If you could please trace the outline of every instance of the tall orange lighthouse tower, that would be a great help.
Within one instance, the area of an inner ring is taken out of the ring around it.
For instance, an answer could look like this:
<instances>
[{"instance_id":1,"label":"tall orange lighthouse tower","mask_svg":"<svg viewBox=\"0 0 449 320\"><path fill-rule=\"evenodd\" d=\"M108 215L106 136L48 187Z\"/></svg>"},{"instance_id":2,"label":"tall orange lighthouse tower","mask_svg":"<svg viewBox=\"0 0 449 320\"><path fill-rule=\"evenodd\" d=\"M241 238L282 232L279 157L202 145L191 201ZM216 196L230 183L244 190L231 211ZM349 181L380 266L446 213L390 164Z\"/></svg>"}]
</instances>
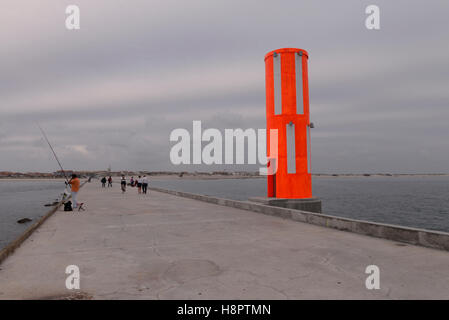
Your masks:
<instances>
[{"instance_id":1,"label":"tall orange lighthouse tower","mask_svg":"<svg viewBox=\"0 0 449 320\"><path fill-rule=\"evenodd\" d=\"M309 211L321 212L321 201L312 197L311 160L310 131L313 125L310 121L309 113L308 64L308 52L302 49L290 48L285 48L272 51L265 55L266 81L266 111L268 143L267 150L270 150L270 129L277 129L278 135L278 142L277 159L270 159L270 161L277 161L275 173L267 177L267 195L269 199L283 200L283 206L305 209L304 204L309 204Z\"/></svg>"}]
</instances>

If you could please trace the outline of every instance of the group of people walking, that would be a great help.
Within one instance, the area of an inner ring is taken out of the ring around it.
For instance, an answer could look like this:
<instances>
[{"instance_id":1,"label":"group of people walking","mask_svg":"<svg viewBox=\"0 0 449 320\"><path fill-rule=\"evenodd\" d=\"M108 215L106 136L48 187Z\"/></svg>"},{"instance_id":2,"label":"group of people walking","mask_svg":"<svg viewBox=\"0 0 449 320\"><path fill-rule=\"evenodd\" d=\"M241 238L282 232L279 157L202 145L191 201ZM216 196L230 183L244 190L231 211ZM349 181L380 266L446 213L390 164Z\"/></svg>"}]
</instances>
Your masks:
<instances>
[{"instance_id":1,"label":"group of people walking","mask_svg":"<svg viewBox=\"0 0 449 320\"><path fill-rule=\"evenodd\" d=\"M106 177L104 177L101 179L102 187L105 188L106 186L106 182L108 183L108 187L112 187L112 178L110 175L109 178L106 179Z\"/></svg>"},{"instance_id":2,"label":"group of people walking","mask_svg":"<svg viewBox=\"0 0 449 320\"><path fill-rule=\"evenodd\" d=\"M138 192L139 194L144 193L142 194L147 194L148 183L148 179L145 174L142 176L138 176L137 180L133 178L135 177L131 177L130 182L130 186L133 187L137 187Z\"/></svg>"},{"instance_id":3,"label":"group of people walking","mask_svg":"<svg viewBox=\"0 0 449 320\"><path fill-rule=\"evenodd\" d=\"M127 185L137 188L138 194L147 194L148 184L148 178L145 176L147 175L139 176L135 180L132 176L128 185L126 178L123 174L120 182L122 193L125 193ZM112 177L108 178L104 177L101 179L102 187L105 188L106 186L106 182L108 182L108 187L112 187Z\"/></svg>"}]
</instances>

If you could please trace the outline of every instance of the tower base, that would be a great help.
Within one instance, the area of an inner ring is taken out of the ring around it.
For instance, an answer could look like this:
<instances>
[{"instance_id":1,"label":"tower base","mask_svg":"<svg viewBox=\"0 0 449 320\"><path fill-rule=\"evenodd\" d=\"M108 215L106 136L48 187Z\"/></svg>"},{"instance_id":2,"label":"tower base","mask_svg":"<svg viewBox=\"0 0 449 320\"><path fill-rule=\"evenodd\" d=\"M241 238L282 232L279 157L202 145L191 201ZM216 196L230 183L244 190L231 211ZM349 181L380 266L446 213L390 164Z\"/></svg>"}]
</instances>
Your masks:
<instances>
[{"instance_id":1,"label":"tower base","mask_svg":"<svg viewBox=\"0 0 449 320\"><path fill-rule=\"evenodd\" d=\"M321 200L315 197L311 198L300 199L278 198L259 197L249 198L249 201L261 203L267 205L287 208L292 209L317 213L321 213L322 209Z\"/></svg>"}]
</instances>

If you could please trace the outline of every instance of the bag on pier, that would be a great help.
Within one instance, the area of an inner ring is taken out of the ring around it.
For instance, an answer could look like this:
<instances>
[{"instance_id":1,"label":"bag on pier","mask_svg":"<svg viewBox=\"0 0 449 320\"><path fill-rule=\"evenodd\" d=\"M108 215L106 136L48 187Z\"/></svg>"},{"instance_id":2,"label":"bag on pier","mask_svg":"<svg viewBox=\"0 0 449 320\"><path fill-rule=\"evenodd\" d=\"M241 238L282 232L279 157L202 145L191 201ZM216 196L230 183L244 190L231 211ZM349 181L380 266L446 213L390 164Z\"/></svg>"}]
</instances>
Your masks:
<instances>
[{"instance_id":1,"label":"bag on pier","mask_svg":"<svg viewBox=\"0 0 449 320\"><path fill-rule=\"evenodd\" d=\"M64 206L64 211L73 211L72 204L72 203L73 202L69 201L65 203Z\"/></svg>"}]
</instances>

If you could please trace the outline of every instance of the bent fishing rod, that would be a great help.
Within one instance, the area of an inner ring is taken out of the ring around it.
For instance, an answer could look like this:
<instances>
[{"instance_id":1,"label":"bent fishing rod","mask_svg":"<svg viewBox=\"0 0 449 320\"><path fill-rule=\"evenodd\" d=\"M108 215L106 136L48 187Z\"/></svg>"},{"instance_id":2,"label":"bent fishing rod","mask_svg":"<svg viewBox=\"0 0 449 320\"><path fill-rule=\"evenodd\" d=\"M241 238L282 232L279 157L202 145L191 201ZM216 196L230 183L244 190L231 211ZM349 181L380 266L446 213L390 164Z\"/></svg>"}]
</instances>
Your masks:
<instances>
[{"instance_id":1,"label":"bent fishing rod","mask_svg":"<svg viewBox=\"0 0 449 320\"><path fill-rule=\"evenodd\" d=\"M44 137L52 152L58 164L61 169L62 173L63 173L66 180L66 183L70 182L69 181L67 177L66 173L61 164L61 163L58 158L51 144L50 143L48 138L46 134L42 128L39 124L40 123L36 123Z\"/></svg>"}]
</instances>

